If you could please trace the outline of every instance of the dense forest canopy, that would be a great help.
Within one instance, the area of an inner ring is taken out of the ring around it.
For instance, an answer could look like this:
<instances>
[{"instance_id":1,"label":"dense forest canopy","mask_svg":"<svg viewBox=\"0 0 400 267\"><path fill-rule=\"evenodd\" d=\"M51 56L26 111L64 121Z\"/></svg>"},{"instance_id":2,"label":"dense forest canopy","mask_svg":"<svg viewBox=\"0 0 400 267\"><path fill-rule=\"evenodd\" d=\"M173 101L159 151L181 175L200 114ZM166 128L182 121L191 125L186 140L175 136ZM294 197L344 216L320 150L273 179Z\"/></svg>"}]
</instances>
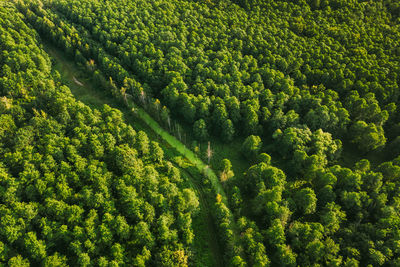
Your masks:
<instances>
[{"instance_id":1,"label":"dense forest canopy","mask_svg":"<svg viewBox=\"0 0 400 267\"><path fill-rule=\"evenodd\" d=\"M184 164L171 163L160 144L125 123L121 112L108 106L95 110L76 100L53 67L41 43L47 41L73 59L92 79L99 90L108 90L124 105L135 102L181 140L184 133L200 143L209 163L213 154L209 141L230 146L238 139L242 145L236 151L246 170L239 173L230 153L216 150L218 162L212 162L210 167L218 169L221 187L228 194L213 192L211 184L204 183L218 234L224 266L400 266L400 118L399 107L400 61L400 4L395 0L374 1L354 0L209 0L201 1L171 0L132 1L122 0L20 0L1 9L0 68L0 261L14 266L64 264L75 265L196 266L192 219L199 210L198 196L181 175Z\"/></svg>"},{"instance_id":2,"label":"dense forest canopy","mask_svg":"<svg viewBox=\"0 0 400 267\"><path fill-rule=\"evenodd\" d=\"M73 266L108 266L129 265L144 266L150 264L158 266L187 265L190 245L193 240L191 217L198 207L197 197L191 189L185 187L178 169L163 157L163 152L158 143L150 140L144 132L137 132L125 123L120 111L106 106L101 110L94 110L74 99L67 87L61 84L51 67L50 59L40 47L37 34L24 23L16 9L0 7L0 44L1 50L0 109L0 265L7 263L11 266L63 266L67 264Z\"/></svg>"},{"instance_id":3,"label":"dense forest canopy","mask_svg":"<svg viewBox=\"0 0 400 267\"><path fill-rule=\"evenodd\" d=\"M340 4L324 2L318 10L304 2L266 1L250 6L250 10L246 11L229 2L212 3L177 1L166 3L162 1L145 2L105 1L47 1L54 12L48 13L47 8L37 10L39 17L50 18L54 25L43 22L53 39L70 36L71 42L63 46L72 49L77 48L84 57L92 58L122 86L128 71L133 77L132 93L136 96L141 89L151 96L162 99L164 104L189 123L203 119L206 123L208 132L213 133L228 141L238 134L262 134L289 127L305 125L312 130L322 129L340 137L345 136L350 139L363 150L368 151L384 144L385 140L382 127L395 110L398 99L399 65L399 30L382 2L344 1ZM370 138L365 146L359 138L352 137L348 130L353 125L364 135L372 133L380 137L380 141ZM67 18L71 26L57 23Z\"/></svg>"}]
</instances>

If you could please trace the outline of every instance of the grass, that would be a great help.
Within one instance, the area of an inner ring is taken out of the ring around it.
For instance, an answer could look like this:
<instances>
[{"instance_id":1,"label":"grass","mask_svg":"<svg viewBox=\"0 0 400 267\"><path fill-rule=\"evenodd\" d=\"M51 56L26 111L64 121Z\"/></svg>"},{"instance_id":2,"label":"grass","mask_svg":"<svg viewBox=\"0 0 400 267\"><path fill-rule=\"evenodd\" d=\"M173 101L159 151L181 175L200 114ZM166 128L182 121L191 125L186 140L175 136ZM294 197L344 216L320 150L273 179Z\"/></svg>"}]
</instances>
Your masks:
<instances>
[{"instance_id":1,"label":"grass","mask_svg":"<svg viewBox=\"0 0 400 267\"><path fill-rule=\"evenodd\" d=\"M147 123L150 128L169 144L177 150L181 154L186 158L201 172L206 174L211 183L212 187L214 191L222 196L223 201L227 203L227 197L223 188L217 176L213 170L206 164L192 151L188 148L175 137L170 134L166 131L149 115L142 109L136 106L135 105L135 109L139 117Z\"/></svg>"},{"instance_id":2,"label":"grass","mask_svg":"<svg viewBox=\"0 0 400 267\"><path fill-rule=\"evenodd\" d=\"M189 163L188 167L196 168L197 172L191 171L187 171L181 168L181 172L191 186L195 190L200 202L200 212L193 217L193 227L195 235L193 246L195 252L193 256L194 260L196 266L223 266L220 246L217 237L217 233L210 210L210 204L201 186L200 180L204 177L203 173L205 170L215 192L220 194L227 201L225 193L215 173L202 162L194 153L178 140L167 132L141 108L135 107L136 113L131 112L131 107L126 107L119 101L106 92L94 87L90 77L86 76L84 70L68 59L60 52L55 48L49 44L45 44L44 48L52 58L54 63L53 68L59 72L63 83L68 85L76 99L95 109L100 109L106 104L123 112L125 121L129 123L137 130L145 131L150 138L159 142L165 152L166 157L171 159L178 156L183 155ZM75 77L83 86L74 81Z\"/></svg>"},{"instance_id":3,"label":"grass","mask_svg":"<svg viewBox=\"0 0 400 267\"><path fill-rule=\"evenodd\" d=\"M251 162L248 162L242 155L240 151L244 138L242 137L237 137L233 140L227 143L222 141L218 138L213 136L207 141L205 142L199 142L193 138L193 130L190 124L185 123L181 123L181 119L180 124L183 130L186 134L185 138L186 144L192 144L196 143L200 150L199 157L206 161L206 152L208 145L208 141L210 142L212 153L210 164L211 168L215 170L219 168L220 162L224 159L229 159L232 164L232 169L234 172L236 178L241 177L244 172L251 166Z\"/></svg>"}]
</instances>

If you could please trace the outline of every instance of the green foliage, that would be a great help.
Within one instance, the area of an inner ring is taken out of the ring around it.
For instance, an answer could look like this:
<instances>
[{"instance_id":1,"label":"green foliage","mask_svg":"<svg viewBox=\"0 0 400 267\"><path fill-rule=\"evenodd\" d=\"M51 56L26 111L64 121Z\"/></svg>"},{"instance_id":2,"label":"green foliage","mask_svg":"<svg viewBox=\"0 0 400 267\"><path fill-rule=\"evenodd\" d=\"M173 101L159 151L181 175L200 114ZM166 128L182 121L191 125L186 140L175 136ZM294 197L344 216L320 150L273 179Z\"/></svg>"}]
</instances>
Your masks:
<instances>
[{"instance_id":1,"label":"green foliage","mask_svg":"<svg viewBox=\"0 0 400 267\"><path fill-rule=\"evenodd\" d=\"M260 137L258 136L251 135L247 137L243 143L241 150L242 154L249 160L254 160L257 156L262 146L262 142Z\"/></svg>"},{"instance_id":2,"label":"green foliage","mask_svg":"<svg viewBox=\"0 0 400 267\"><path fill-rule=\"evenodd\" d=\"M156 6L143 2L138 8L134 5L123 5L117 1L110 1L109 8L94 1L81 2L76 0L61 2L47 0L44 4L49 10L37 9L33 3L22 8L34 10L26 15L39 30L62 48L74 54L80 61L97 62L97 67L111 77L116 91L129 87L128 91L146 107L153 97L162 101L174 114L189 123L203 119L211 133L227 141L239 134L256 134L305 125L313 131L320 129L343 137L350 121L362 120L382 127L388 119L391 111L389 103L396 103L398 96L396 92L398 67L396 63L399 56L396 49L390 49L383 45L383 36L395 45L400 36L384 6L374 3L327 1L245 1L246 11L224 0L215 5L209 5L205 2L173 2L164 7L164 3L160 0ZM192 32L192 28L197 22L207 26ZM134 12L135 16L133 23L126 23L125 19ZM136 38L131 33L139 30L141 38ZM166 14L157 5L173 11ZM215 24L210 24L204 14L208 14ZM352 22L361 17L365 19L359 24ZM385 6L396 9L391 2ZM352 65L347 62L349 57L353 58ZM344 18L342 14L355 14ZM174 21L181 21L178 27ZM107 17L118 18L111 21Z\"/></svg>"},{"instance_id":3,"label":"green foliage","mask_svg":"<svg viewBox=\"0 0 400 267\"><path fill-rule=\"evenodd\" d=\"M207 128L205 121L202 119L198 119L193 125L193 131L195 138L199 140L200 141L205 141L209 138Z\"/></svg>"},{"instance_id":4,"label":"green foliage","mask_svg":"<svg viewBox=\"0 0 400 267\"><path fill-rule=\"evenodd\" d=\"M297 209L301 214L310 214L315 212L316 208L316 204L317 200L316 196L314 192L311 188L304 188L296 193L294 197L295 197L295 201Z\"/></svg>"},{"instance_id":5,"label":"green foliage","mask_svg":"<svg viewBox=\"0 0 400 267\"><path fill-rule=\"evenodd\" d=\"M383 128L372 123L368 124L363 121L357 121L351 126L350 130L352 138L352 142L356 144L358 148L364 152L368 152L384 145L385 145L386 141L384 134Z\"/></svg>"},{"instance_id":6,"label":"green foliage","mask_svg":"<svg viewBox=\"0 0 400 267\"><path fill-rule=\"evenodd\" d=\"M265 163L268 165L271 163L271 156L265 153L262 153L258 155L257 158L258 163L264 162Z\"/></svg>"},{"instance_id":7,"label":"green foliage","mask_svg":"<svg viewBox=\"0 0 400 267\"><path fill-rule=\"evenodd\" d=\"M227 159L223 159L221 165L220 181L224 183L225 182L232 178L234 176L234 172L232 170L232 166L231 162Z\"/></svg>"},{"instance_id":8,"label":"green foliage","mask_svg":"<svg viewBox=\"0 0 400 267\"><path fill-rule=\"evenodd\" d=\"M181 129L171 122L172 118L193 126L194 137L202 142L217 137L228 144L235 138L247 136L241 151L252 164L244 174L239 173L225 185L230 191L230 203L226 203L218 193L213 213L227 263L237 266L364 266L399 266L399 167L398 153L399 117L397 109L399 98L399 4L394 0L375 1L310 0L302 1L216 1L136 1L24 0L17 4L23 15L13 7L1 8L0 57L0 200L0 253L1 261L15 266L48 264L50 258L61 265L85 265L186 266L191 264L191 214L198 210L199 203L193 191L185 188L177 170L170 167L161 148L144 133L125 125L121 113L109 107L94 111L75 101L52 73L49 57L39 48L36 35L20 18L24 18L44 37L91 71L99 84L105 81L113 96L126 102L129 97L162 121L172 132L175 127L181 140ZM221 181L233 175L230 161L222 160ZM228 206L232 207L238 223L237 228ZM355 159L348 163L341 150Z\"/></svg>"},{"instance_id":9,"label":"green foliage","mask_svg":"<svg viewBox=\"0 0 400 267\"><path fill-rule=\"evenodd\" d=\"M22 21L23 16L14 6L6 7L0 6L1 51L0 62L3 71L0 78L0 237L0 265L19 266L146 266L150 265L167 266L187 266L192 257L191 246L194 236L192 228L192 216L199 208L199 201L194 191L186 187L178 169L165 159L163 149L143 131L136 131L125 123L121 112L106 105L99 110L94 110L73 98L68 88L51 73L52 67L48 55L41 49L38 35ZM73 51L73 45L67 51L75 55L76 60L85 63L86 52ZM42 21L49 26L54 25L47 19Z\"/></svg>"},{"instance_id":10,"label":"green foliage","mask_svg":"<svg viewBox=\"0 0 400 267\"><path fill-rule=\"evenodd\" d=\"M28 260L23 258L22 257L21 255L17 255L17 256L10 258L9 262L8 260L8 265L11 267L29 267L30 265Z\"/></svg>"}]
</instances>

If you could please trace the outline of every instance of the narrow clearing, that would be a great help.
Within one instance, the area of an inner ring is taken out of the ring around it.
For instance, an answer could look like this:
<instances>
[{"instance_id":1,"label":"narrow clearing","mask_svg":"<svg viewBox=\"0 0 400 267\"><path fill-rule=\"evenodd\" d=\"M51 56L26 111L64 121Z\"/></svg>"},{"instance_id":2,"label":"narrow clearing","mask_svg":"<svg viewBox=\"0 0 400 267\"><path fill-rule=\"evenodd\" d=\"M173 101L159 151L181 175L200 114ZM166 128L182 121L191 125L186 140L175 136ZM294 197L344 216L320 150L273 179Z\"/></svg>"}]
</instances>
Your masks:
<instances>
[{"instance_id":1,"label":"narrow clearing","mask_svg":"<svg viewBox=\"0 0 400 267\"><path fill-rule=\"evenodd\" d=\"M132 115L130 109L123 107L114 99L109 97L106 92L101 92L97 90L85 79L81 77L79 81L76 77L82 72L74 62L70 61L54 47L47 44L44 48L49 55L54 59L54 68L59 72L63 80L70 88L74 96L79 100L93 108L99 109L105 104L118 109L123 112L126 122L132 124L135 129L148 131L151 130L160 138L183 156L195 166L198 171L200 176L205 172L211 182L213 189L220 194L226 202L226 195L215 173L190 150L178 140L162 129L160 125L154 120L141 108L135 106L136 114L140 121ZM182 168L180 168L184 175L189 178L189 183L198 196L201 209L200 213L201 219L204 224L206 234L209 247L207 248L212 256L213 266L223 266L222 258L221 256L223 253L219 245L217 237L217 232L212 214L210 204L206 197L200 184L191 174Z\"/></svg>"}]
</instances>

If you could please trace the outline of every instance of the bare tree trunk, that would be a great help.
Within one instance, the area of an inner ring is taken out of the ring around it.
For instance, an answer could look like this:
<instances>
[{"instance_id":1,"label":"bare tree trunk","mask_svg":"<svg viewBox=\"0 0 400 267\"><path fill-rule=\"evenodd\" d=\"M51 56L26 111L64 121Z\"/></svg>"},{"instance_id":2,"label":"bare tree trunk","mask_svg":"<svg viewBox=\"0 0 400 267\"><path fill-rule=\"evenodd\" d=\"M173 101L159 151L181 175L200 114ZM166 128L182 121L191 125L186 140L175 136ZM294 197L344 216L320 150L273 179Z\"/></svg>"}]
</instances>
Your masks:
<instances>
[{"instance_id":1,"label":"bare tree trunk","mask_svg":"<svg viewBox=\"0 0 400 267\"><path fill-rule=\"evenodd\" d=\"M208 161L208 165L210 165L210 160L212 156L212 151L210 145L210 141L208 141L207 155Z\"/></svg>"}]
</instances>

